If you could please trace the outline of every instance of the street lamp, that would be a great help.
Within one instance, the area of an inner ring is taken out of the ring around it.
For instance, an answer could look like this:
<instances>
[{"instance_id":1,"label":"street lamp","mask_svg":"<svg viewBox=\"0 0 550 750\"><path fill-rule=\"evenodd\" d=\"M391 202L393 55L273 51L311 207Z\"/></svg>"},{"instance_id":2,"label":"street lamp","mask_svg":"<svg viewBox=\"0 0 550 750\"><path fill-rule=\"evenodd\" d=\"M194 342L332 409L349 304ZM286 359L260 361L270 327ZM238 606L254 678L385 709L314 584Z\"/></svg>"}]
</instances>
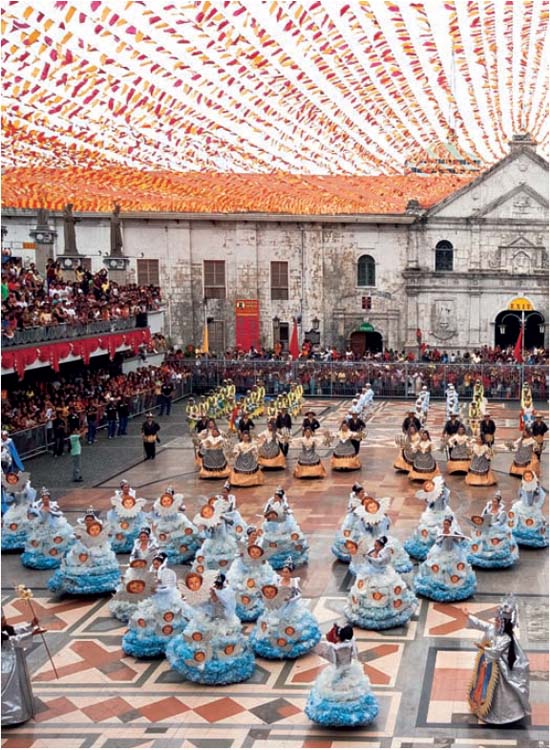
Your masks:
<instances>
[{"instance_id":1,"label":"street lamp","mask_svg":"<svg viewBox=\"0 0 550 750\"><path fill-rule=\"evenodd\" d=\"M312 326L313 330L317 331L319 327L320 321L317 317L314 317L312 320Z\"/></svg>"}]
</instances>

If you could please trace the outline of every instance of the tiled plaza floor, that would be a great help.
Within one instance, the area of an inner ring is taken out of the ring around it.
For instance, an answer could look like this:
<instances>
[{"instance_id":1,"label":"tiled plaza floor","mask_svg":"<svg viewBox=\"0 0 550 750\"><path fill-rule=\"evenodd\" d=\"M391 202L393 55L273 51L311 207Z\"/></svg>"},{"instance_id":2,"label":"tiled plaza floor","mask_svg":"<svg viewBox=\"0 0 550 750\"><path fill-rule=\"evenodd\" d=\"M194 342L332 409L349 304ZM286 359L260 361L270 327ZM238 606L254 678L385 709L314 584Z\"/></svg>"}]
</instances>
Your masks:
<instances>
[{"instance_id":1,"label":"tiled plaza floor","mask_svg":"<svg viewBox=\"0 0 550 750\"><path fill-rule=\"evenodd\" d=\"M3 732L2 747L352 747L548 747L548 596L547 551L522 550L519 565L511 571L478 571L478 592L466 606L481 617L490 618L502 596L514 590L520 597L520 638L530 658L532 717L524 726L484 727L469 712L465 694L475 653L475 632L465 628L465 618L457 606L423 601L415 617L406 627L380 633L356 630L360 656L380 704L380 714L374 725L359 731L324 730L311 724L303 712L309 689L326 662L313 654L291 663L275 663L257 659L256 673L248 683L216 688L183 683L164 660L137 661L121 653L122 625L108 616L107 599L52 598L45 587L49 574L24 570L16 555L3 555L3 603L11 621L28 619L24 604L13 597L13 585L22 582L31 586L60 677L57 682L41 645L36 645L30 657L37 711L34 721ZM398 450L394 442L407 406L401 402L378 402L369 422L367 440L361 450L362 470L351 474L329 474L325 480L293 480L290 470L267 474L264 487L236 490L239 509L246 519L256 524L266 498L282 483L311 547L309 566L299 569L304 595L325 631L340 616L351 581L346 565L335 561L330 552L331 540L344 514L351 484L359 479L371 494L390 497L394 533L403 540L414 527L424 506L413 494L420 488L391 467ZM28 462L27 468L43 482L50 481L70 520L92 503L96 509L108 509L110 496L122 477L151 501L169 484L185 494L189 516L200 507L200 498L216 492L222 483L199 481L194 467L192 444L183 424L181 405L175 405L170 421L163 420L163 444L155 462L142 462L138 425L132 425L129 441L108 444L103 438L96 451L97 465L93 468L92 449L85 450L85 485L76 489L61 478L60 464L46 458ZM497 454L493 464L506 504L515 500L520 481L507 474L511 458L503 443L517 436L517 405L490 404L497 426ZM461 477L445 477L452 492L451 503L467 531L467 517L479 511L495 489L469 488ZM321 418L322 428L336 429L348 402L307 402ZM428 424L437 445L444 416L443 404L433 404ZM547 452L543 458L543 477L548 472ZM444 472L443 455L436 453ZM296 453L290 453L291 469Z\"/></svg>"}]
</instances>

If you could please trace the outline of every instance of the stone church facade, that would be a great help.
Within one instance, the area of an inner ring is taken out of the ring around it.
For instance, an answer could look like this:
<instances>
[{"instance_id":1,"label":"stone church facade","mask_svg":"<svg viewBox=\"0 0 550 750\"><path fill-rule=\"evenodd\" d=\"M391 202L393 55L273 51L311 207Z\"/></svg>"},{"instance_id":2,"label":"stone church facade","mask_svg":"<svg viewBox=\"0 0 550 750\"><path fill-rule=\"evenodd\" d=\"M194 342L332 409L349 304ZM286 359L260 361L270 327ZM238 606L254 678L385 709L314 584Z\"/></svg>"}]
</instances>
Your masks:
<instances>
[{"instance_id":1,"label":"stone church facade","mask_svg":"<svg viewBox=\"0 0 550 750\"><path fill-rule=\"evenodd\" d=\"M258 214L236 215L185 215L165 214L121 215L126 269L111 273L118 281L160 281L166 305L165 331L176 344L200 344L204 322L208 320L211 348L220 351L235 345L236 328L235 301L241 299L259 301L260 343L271 348L277 340L288 341L294 317L301 321L301 335L317 335L321 344L364 348L416 348L418 332L426 343L450 351L516 341L520 317L507 311L510 300L519 295L529 298L533 310L527 314L526 346L547 344L548 294L548 166L528 140L517 139L507 157L465 187L425 211L413 201L402 215L302 216ZM102 267L109 250L109 216L83 214L77 228L79 252L89 258L93 272ZM4 244L31 261L40 250L24 248L37 224L34 212L3 208ZM50 222L58 232L54 248L46 247L47 255L62 254L63 217L51 215Z\"/></svg>"}]
</instances>

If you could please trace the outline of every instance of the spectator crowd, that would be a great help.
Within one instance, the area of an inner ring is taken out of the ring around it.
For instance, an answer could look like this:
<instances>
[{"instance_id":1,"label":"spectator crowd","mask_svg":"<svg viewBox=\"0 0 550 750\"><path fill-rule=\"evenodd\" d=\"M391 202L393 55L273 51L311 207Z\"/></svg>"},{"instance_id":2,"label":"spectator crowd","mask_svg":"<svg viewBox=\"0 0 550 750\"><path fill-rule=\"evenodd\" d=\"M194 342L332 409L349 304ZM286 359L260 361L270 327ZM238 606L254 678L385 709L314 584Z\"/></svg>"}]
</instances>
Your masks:
<instances>
[{"instance_id":1,"label":"spectator crowd","mask_svg":"<svg viewBox=\"0 0 550 750\"><path fill-rule=\"evenodd\" d=\"M71 274L76 278L72 282L64 278L59 262L48 260L45 279L39 274L34 263L24 266L19 259L5 258L2 267L2 340L6 345L14 338L15 332L39 327L48 328L64 324L85 326L95 321L126 320L145 312L159 309L161 302L160 288L155 286L120 285L110 280L106 268L94 274L79 265Z\"/></svg>"}]
</instances>

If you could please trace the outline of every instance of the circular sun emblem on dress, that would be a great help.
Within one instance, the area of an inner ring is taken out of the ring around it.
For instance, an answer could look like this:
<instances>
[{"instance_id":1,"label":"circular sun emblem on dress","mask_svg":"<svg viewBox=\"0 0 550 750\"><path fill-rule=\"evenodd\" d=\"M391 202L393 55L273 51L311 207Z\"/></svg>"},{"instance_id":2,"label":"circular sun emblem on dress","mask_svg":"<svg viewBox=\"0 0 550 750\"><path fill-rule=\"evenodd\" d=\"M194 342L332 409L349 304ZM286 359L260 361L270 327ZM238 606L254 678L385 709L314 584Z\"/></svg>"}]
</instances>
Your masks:
<instances>
[{"instance_id":1,"label":"circular sun emblem on dress","mask_svg":"<svg viewBox=\"0 0 550 750\"><path fill-rule=\"evenodd\" d=\"M534 473L530 470L524 471L523 478L528 482L532 481L534 478Z\"/></svg>"},{"instance_id":2,"label":"circular sun emblem on dress","mask_svg":"<svg viewBox=\"0 0 550 750\"><path fill-rule=\"evenodd\" d=\"M363 501L363 505L366 511L373 514L377 512L380 508L380 504L374 497L367 496Z\"/></svg>"},{"instance_id":3,"label":"circular sun emblem on dress","mask_svg":"<svg viewBox=\"0 0 550 750\"><path fill-rule=\"evenodd\" d=\"M122 498L121 503L124 508L129 509L133 508L135 504L135 500L132 495L126 494L122 496Z\"/></svg>"},{"instance_id":4,"label":"circular sun emblem on dress","mask_svg":"<svg viewBox=\"0 0 550 750\"><path fill-rule=\"evenodd\" d=\"M6 476L6 482L11 485L17 484L18 480L18 476L17 473L11 472L9 472Z\"/></svg>"},{"instance_id":5,"label":"circular sun emblem on dress","mask_svg":"<svg viewBox=\"0 0 550 750\"><path fill-rule=\"evenodd\" d=\"M206 518L212 518L214 514L214 510L212 506L207 504L207 505L203 506L200 512L201 517Z\"/></svg>"},{"instance_id":6,"label":"circular sun emblem on dress","mask_svg":"<svg viewBox=\"0 0 550 750\"><path fill-rule=\"evenodd\" d=\"M173 503L173 499L172 495L168 493L165 493L161 495L160 501L160 505L163 507L170 507Z\"/></svg>"},{"instance_id":7,"label":"circular sun emblem on dress","mask_svg":"<svg viewBox=\"0 0 550 750\"><path fill-rule=\"evenodd\" d=\"M103 529L102 525L99 521L95 521L90 523L87 529L89 536L95 537L100 535Z\"/></svg>"},{"instance_id":8,"label":"circular sun emblem on dress","mask_svg":"<svg viewBox=\"0 0 550 750\"><path fill-rule=\"evenodd\" d=\"M425 492L431 492L434 490L435 486L433 482L434 481L429 480L425 482L424 481L423 488Z\"/></svg>"},{"instance_id":9,"label":"circular sun emblem on dress","mask_svg":"<svg viewBox=\"0 0 550 750\"><path fill-rule=\"evenodd\" d=\"M278 588L274 585L269 584L262 587L262 593L265 597L267 599L274 599L278 592Z\"/></svg>"}]
</instances>

